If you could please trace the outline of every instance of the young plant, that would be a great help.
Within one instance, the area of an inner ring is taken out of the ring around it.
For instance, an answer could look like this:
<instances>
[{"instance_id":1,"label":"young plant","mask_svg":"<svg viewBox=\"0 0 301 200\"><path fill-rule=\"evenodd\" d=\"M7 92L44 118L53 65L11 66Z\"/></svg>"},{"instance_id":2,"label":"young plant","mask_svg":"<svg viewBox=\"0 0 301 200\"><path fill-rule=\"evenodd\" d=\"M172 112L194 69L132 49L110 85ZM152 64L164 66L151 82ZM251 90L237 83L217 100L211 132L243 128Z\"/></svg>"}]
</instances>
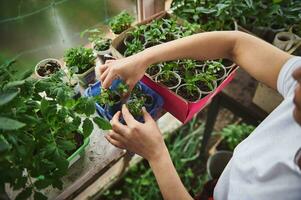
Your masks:
<instances>
[{"instance_id":1,"label":"young plant","mask_svg":"<svg viewBox=\"0 0 301 200\"><path fill-rule=\"evenodd\" d=\"M201 90L204 91L202 87L201 89L200 86L202 86L202 84L206 84L204 85L210 89L208 90L212 91L214 88L214 82L216 81L216 77L210 73L206 72L204 73L197 74L193 76L189 75L190 76L185 76L185 81L186 83L194 85L198 85Z\"/></svg>"},{"instance_id":2,"label":"young plant","mask_svg":"<svg viewBox=\"0 0 301 200\"><path fill-rule=\"evenodd\" d=\"M82 47L79 47L75 48L71 48L66 51L64 55L64 61L66 62L66 66L77 74L79 74L83 73L92 67L96 66L95 65L95 59L96 59L93 53L92 49Z\"/></svg>"},{"instance_id":3,"label":"young plant","mask_svg":"<svg viewBox=\"0 0 301 200\"><path fill-rule=\"evenodd\" d=\"M124 11L121 12L121 13L114 17L109 21L109 25L112 30L115 34L119 34L130 27L132 22L134 21L134 19L128 12Z\"/></svg>"},{"instance_id":4,"label":"young plant","mask_svg":"<svg viewBox=\"0 0 301 200\"><path fill-rule=\"evenodd\" d=\"M218 73L219 71L223 70L223 66L220 62L214 61L206 61L205 64L206 68L205 70L213 75Z\"/></svg>"},{"instance_id":5,"label":"young plant","mask_svg":"<svg viewBox=\"0 0 301 200\"><path fill-rule=\"evenodd\" d=\"M132 40L130 43L127 43L125 53L124 51L124 56L127 56L125 57L133 55L139 52L144 50L144 47L141 41L137 39Z\"/></svg>"},{"instance_id":6,"label":"young plant","mask_svg":"<svg viewBox=\"0 0 301 200\"><path fill-rule=\"evenodd\" d=\"M97 51L103 51L108 50L112 42L112 40L108 38L104 38L103 35L105 34L98 29L87 29L81 33L81 37L82 37L87 34L88 34L88 39L92 44L93 42L94 46L93 48Z\"/></svg>"},{"instance_id":7,"label":"young plant","mask_svg":"<svg viewBox=\"0 0 301 200\"><path fill-rule=\"evenodd\" d=\"M73 89L62 82L62 74L58 73L52 76L47 79L39 80L28 78L31 74L27 73L20 76L15 73L11 62L0 66L0 107L1 111L0 118L0 151L1 155L0 164L0 171L1 175L0 184L0 190L2 194L5 193L4 185L8 184L14 190L21 190L15 199L26 199L34 197L36 199L47 199L41 190L49 186L62 190L63 186L62 177L67 174L69 164L67 159L77 148L82 143L83 138L88 138L93 129L93 120L101 129L111 129L110 124L99 117L93 117L95 110L95 100L92 98L86 98L72 99Z\"/></svg>"},{"instance_id":8,"label":"young plant","mask_svg":"<svg viewBox=\"0 0 301 200\"><path fill-rule=\"evenodd\" d=\"M126 103L127 107L132 115L135 117L141 117L143 115L142 112L142 107L143 107L145 103L145 99L143 98L135 98L131 99Z\"/></svg>"},{"instance_id":9,"label":"young plant","mask_svg":"<svg viewBox=\"0 0 301 200\"><path fill-rule=\"evenodd\" d=\"M222 129L222 130L220 133L223 139L226 143L228 147L231 151L233 151L237 145L250 135L251 133L255 128L254 126L245 124L246 123L243 123L238 125L234 124L229 125Z\"/></svg>"}]
</instances>

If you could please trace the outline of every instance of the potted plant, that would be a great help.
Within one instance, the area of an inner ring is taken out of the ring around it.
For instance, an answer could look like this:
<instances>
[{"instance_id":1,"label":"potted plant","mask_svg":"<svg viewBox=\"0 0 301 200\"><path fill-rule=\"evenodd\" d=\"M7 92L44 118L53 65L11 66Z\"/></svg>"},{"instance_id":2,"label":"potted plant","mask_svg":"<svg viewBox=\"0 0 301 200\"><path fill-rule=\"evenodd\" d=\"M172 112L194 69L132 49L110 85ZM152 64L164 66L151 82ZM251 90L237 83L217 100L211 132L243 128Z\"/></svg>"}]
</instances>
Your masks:
<instances>
[{"instance_id":1,"label":"potted plant","mask_svg":"<svg viewBox=\"0 0 301 200\"><path fill-rule=\"evenodd\" d=\"M94 40L93 45L93 49L96 55L101 56L103 56L110 53L110 48L112 41L112 39L108 38L101 38Z\"/></svg>"},{"instance_id":2,"label":"potted plant","mask_svg":"<svg viewBox=\"0 0 301 200\"><path fill-rule=\"evenodd\" d=\"M211 73L206 72L204 73L196 74L195 77L192 78L185 81L192 84L193 83L200 89L202 94L208 94L215 90L217 86L216 77L211 74Z\"/></svg>"},{"instance_id":3,"label":"potted plant","mask_svg":"<svg viewBox=\"0 0 301 200\"><path fill-rule=\"evenodd\" d=\"M79 81L82 85L86 85L94 81L95 77L94 66L95 68L95 59L96 59L94 55L92 49L82 47L72 48L71 48L66 51L64 55L64 60L68 69L74 71Z\"/></svg>"},{"instance_id":4,"label":"potted plant","mask_svg":"<svg viewBox=\"0 0 301 200\"><path fill-rule=\"evenodd\" d=\"M109 25L111 29L115 34L119 34L129 28L134 20L134 19L128 12L124 11L118 14L118 15L114 17L109 21Z\"/></svg>"},{"instance_id":5,"label":"potted plant","mask_svg":"<svg viewBox=\"0 0 301 200\"><path fill-rule=\"evenodd\" d=\"M93 120L101 129L111 129L110 124L101 118L92 116L95 111L95 100L92 98L80 98L76 100L72 98L73 89L64 84L58 87L58 80L53 76L46 79L37 80L29 78L30 74L16 75L13 68L12 62L0 66L0 92L1 98L0 105L1 109L0 120L0 138L1 148L0 171L1 175L0 186L1 193L5 193L4 186L8 184L13 190L20 191L17 195L16 199L25 199L29 198L42 199L47 199L41 190L49 186L62 190L63 187L62 178L66 174L71 161L71 157L80 152L76 149L82 147L88 139L93 129Z\"/></svg>"},{"instance_id":6,"label":"potted plant","mask_svg":"<svg viewBox=\"0 0 301 200\"><path fill-rule=\"evenodd\" d=\"M172 71L162 71L161 73L156 76L155 81L162 84L166 86L171 90L175 90L180 84L181 82L181 78L176 72Z\"/></svg>"},{"instance_id":7,"label":"potted plant","mask_svg":"<svg viewBox=\"0 0 301 200\"><path fill-rule=\"evenodd\" d=\"M103 37L104 33L98 29L87 29L81 33L81 37L82 37L87 34L89 35L88 38L88 39L92 44L92 48L94 52L95 56L101 56L103 60L103 56L110 53L110 48L112 41L112 39Z\"/></svg>"},{"instance_id":8,"label":"potted plant","mask_svg":"<svg viewBox=\"0 0 301 200\"><path fill-rule=\"evenodd\" d=\"M135 119L137 119L143 115L142 110L143 105L144 107L145 102L144 98L134 98L132 99L131 99L126 103L127 107L128 108L130 113L132 114Z\"/></svg>"},{"instance_id":9,"label":"potted plant","mask_svg":"<svg viewBox=\"0 0 301 200\"><path fill-rule=\"evenodd\" d=\"M201 93L200 89L196 86L192 84L183 84L179 86L176 91L177 94L182 97L186 100L191 102L195 102L201 99L202 94Z\"/></svg>"},{"instance_id":10,"label":"potted plant","mask_svg":"<svg viewBox=\"0 0 301 200\"><path fill-rule=\"evenodd\" d=\"M222 140L219 143L216 148L218 150L225 150L234 151L235 147L246 138L250 135L255 128L254 126L243 123L241 124L231 124L222 129L220 133L221 137Z\"/></svg>"},{"instance_id":11,"label":"potted plant","mask_svg":"<svg viewBox=\"0 0 301 200\"><path fill-rule=\"evenodd\" d=\"M135 39L130 42L132 43L127 43L125 53L124 51L124 56L130 56L144 50L144 46L142 42L140 40L136 39Z\"/></svg>"},{"instance_id":12,"label":"potted plant","mask_svg":"<svg viewBox=\"0 0 301 200\"><path fill-rule=\"evenodd\" d=\"M147 68L146 73L152 78L150 79L155 79L155 78L162 70L162 64L158 63L159 64L154 64Z\"/></svg>"},{"instance_id":13,"label":"potted plant","mask_svg":"<svg viewBox=\"0 0 301 200\"><path fill-rule=\"evenodd\" d=\"M123 99L127 94L129 90L128 86L123 82L121 82L114 88L112 87L108 89L103 89L102 87L101 92L99 98L99 102L100 104L105 106L105 109L107 113L111 116L115 116L114 115L117 111L121 110L122 103Z\"/></svg>"},{"instance_id":14,"label":"potted plant","mask_svg":"<svg viewBox=\"0 0 301 200\"><path fill-rule=\"evenodd\" d=\"M52 58L46 58L48 59L41 60L35 67L35 73L38 78L47 78L51 75L55 73L61 69L62 67L62 66L59 60Z\"/></svg>"},{"instance_id":15,"label":"potted plant","mask_svg":"<svg viewBox=\"0 0 301 200\"><path fill-rule=\"evenodd\" d=\"M207 72L215 76L216 77L216 81L220 81L224 79L225 78L227 74L226 75L226 70L224 66L219 62L215 61L206 61L203 67L203 72Z\"/></svg>"}]
</instances>

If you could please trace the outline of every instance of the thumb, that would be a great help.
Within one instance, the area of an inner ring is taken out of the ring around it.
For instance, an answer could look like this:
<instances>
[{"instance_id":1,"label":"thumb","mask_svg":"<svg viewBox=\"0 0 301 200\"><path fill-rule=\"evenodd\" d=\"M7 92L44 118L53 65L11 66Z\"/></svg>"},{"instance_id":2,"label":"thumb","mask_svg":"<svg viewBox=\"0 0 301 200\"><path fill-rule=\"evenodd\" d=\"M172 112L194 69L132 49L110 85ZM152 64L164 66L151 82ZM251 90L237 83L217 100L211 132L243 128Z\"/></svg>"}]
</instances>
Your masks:
<instances>
[{"instance_id":1,"label":"thumb","mask_svg":"<svg viewBox=\"0 0 301 200\"><path fill-rule=\"evenodd\" d=\"M152 116L148 113L145 107L142 108L143 113L143 117L145 122L152 121L153 121L153 120Z\"/></svg>"}]
</instances>

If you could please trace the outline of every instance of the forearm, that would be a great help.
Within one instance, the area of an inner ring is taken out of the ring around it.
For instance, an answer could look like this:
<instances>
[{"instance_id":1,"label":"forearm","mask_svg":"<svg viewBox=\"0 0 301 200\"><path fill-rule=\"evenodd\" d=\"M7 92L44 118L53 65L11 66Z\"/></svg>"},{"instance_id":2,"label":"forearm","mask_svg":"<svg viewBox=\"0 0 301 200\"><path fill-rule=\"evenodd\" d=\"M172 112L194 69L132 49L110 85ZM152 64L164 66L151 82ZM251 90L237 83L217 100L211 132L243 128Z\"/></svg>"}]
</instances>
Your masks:
<instances>
[{"instance_id":1,"label":"forearm","mask_svg":"<svg viewBox=\"0 0 301 200\"><path fill-rule=\"evenodd\" d=\"M167 148L165 148L164 152L156 159L150 160L149 163L153 171L162 194L165 200L191 200L193 199L189 194L182 183L178 175L170 157Z\"/></svg>"},{"instance_id":2,"label":"forearm","mask_svg":"<svg viewBox=\"0 0 301 200\"><path fill-rule=\"evenodd\" d=\"M142 52L141 52L145 58L148 64L158 63L164 61L180 59L188 58L198 60L205 60L221 58L227 58L231 59L231 53L234 48L235 40L236 39L235 34L231 34L231 32L227 32L221 31L222 32L217 32L201 33L190 36L176 40L156 46L149 48Z\"/></svg>"},{"instance_id":3,"label":"forearm","mask_svg":"<svg viewBox=\"0 0 301 200\"><path fill-rule=\"evenodd\" d=\"M157 62L187 58L199 60L208 60L222 58L227 58L231 60L248 72L253 77L259 81L263 82L271 87L276 88L276 84L279 72L284 63L291 57L288 54L267 43L262 40L248 34L237 31L220 31L214 32L201 33L149 48L139 54L139 56L143 57L147 66Z\"/></svg>"}]
</instances>

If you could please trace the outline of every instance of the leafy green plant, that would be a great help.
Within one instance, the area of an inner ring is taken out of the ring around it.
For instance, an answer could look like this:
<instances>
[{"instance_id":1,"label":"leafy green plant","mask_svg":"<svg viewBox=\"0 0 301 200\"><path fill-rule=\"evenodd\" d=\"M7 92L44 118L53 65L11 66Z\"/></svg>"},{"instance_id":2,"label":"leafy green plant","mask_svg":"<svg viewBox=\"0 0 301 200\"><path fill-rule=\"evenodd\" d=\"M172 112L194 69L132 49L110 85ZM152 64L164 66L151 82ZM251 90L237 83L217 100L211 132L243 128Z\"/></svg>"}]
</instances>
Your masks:
<instances>
[{"instance_id":1,"label":"leafy green plant","mask_svg":"<svg viewBox=\"0 0 301 200\"><path fill-rule=\"evenodd\" d=\"M102 129L111 129L110 123L99 117L93 117L95 110L95 100L92 98L83 98L73 99L72 96L74 92L73 88L63 83L63 73L57 73L47 79L39 80L28 78L31 74L27 72L21 75L17 75L13 67L13 61L0 66L0 107L1 111L0 118L0 171L1 175L0 184L0 191L4 194L4 185L8 184L15 190L22 190L15 199L26 199L32 196L36 199L48 199L40 190L50 186L61 189L63 184L61 179L67 173L68 167L68 163L67 159L81 144L84 138L88 138L94 127L92 120Z\"/></svg>"},{"instance_id":2,"label":"leafy green plant","mask_svg":"<svg viewBox=\"0 0 301 200\"><path fill-rule=\"evenodd\" d=\"M210 90L213 90L214 88L214 82L216 81L216 77L209 72L203 72L205 73L201 73L194 75L196 76L190 76L192 75L185 76L185 82L189 84L195 85L199 85L199 82L201 82L205 84ZM202 90L201 87L200 89Z\"/></svg>"},{"instance_id":3,"label":"leafy green plant","mask_svg":"<svg viewBox=\"0 0 301 200\"><path fill-rule=\"evenodd\" d=\"M223 139L226 143L229 149L233 151L236 146L251 134L251 133L255 128L254 126L245 124L246 123L243 123L238 125L234 124L229 125L222 129L220 133Z\"/></svg>"},{"instance_id":4,"label":"leafy green plant","mask_svg":"<svg viewBox=\"0 0 301 200\"><path fill-rule=\"evenodd\" d=\"M145 103L145 99L143 98L137 98L137 96L134 97L136 98L131 99L126 103L127 107L132 115L135 117L139 117L142 116L142 107L143 107Z\"/></svg>"},{"instance_id":5,"label":"leafy green plant","mask_svg":"<svg viewBox=\"0 0 301 200\"><path fill-rule=\"evenodd\" d=\"M223 69L223 65L219 62L215 61L213 61L209 60L211 61L206 61L205 63L206 71L213 75L217 73L221 70Z\"/></svg>"},{"instance_id":6,"label":"leafy green plant","mask_svg":"<svg viewBox=\"0 0 301 200\"><path fill-rule=\"evenodd\" d=\"M114 17L109 21L109 25L112 30L115 34L119 34L130 27L132 22L134 21L134 19L128 12L124 11L118 14L118 15Z\"/></svg>"},{"instance_id":7,"label":"leafy green plant","mask_svg":"<svg viewBox=\"0 0 301 200\"><path fill-rule=\"evenodd\" d=\"M94 45L93 48L97 51L103 51L108 50L112 42L112 40L108 38L105 38L103 37L104 33L98 29L87 29L81 33L81 37L82 37L87 34L88 34L88 40Z\"/></svg>"},{"instance_id":8,"label":"leafy green plant","mask_svg":"<svg viewBox=\"0 0 301 200\"><path fill-rule=\"evenodd\" d=\"M144 47L141 41L137 39L132 40L129 44L128 42L126 49L124 53L125 56L130 56L135 54L139 52L144 50Z\"/></svg>"},{"instance_id":9,"label":"leafy green plant","mask_svg":"<svg viewBox=\"0 0 301 200\"><path fill-rule=\"evenodd\" d=\"M81 46L82 47L72 48L69 49L65 52L64 57L64 61L66 62L66 66L77 74L79 74L83 73L92 67L96 66L95 65L95 59L96 59L91 48L85 48Z\"/></svg>"},{"instance_id":10,"label":"leafy green plant","mask_svg":"<svg viewBox=\"0 0 301 200\"><path fill-rule=\"evenodd\" d=\"M233 18L240 24L248 28L257 27L278 27L287 29L294 24L300 24L301 14L301 1L291 0L268 1L254 0L243 1L235 0L214 0L210 1L200 0L173 0L171 7L176 15L185 19L192 23L201 24L202 29L209 31L218 30L230 30L234 28L231 24L233 24Z\"/></svg>"}]
</instances>

